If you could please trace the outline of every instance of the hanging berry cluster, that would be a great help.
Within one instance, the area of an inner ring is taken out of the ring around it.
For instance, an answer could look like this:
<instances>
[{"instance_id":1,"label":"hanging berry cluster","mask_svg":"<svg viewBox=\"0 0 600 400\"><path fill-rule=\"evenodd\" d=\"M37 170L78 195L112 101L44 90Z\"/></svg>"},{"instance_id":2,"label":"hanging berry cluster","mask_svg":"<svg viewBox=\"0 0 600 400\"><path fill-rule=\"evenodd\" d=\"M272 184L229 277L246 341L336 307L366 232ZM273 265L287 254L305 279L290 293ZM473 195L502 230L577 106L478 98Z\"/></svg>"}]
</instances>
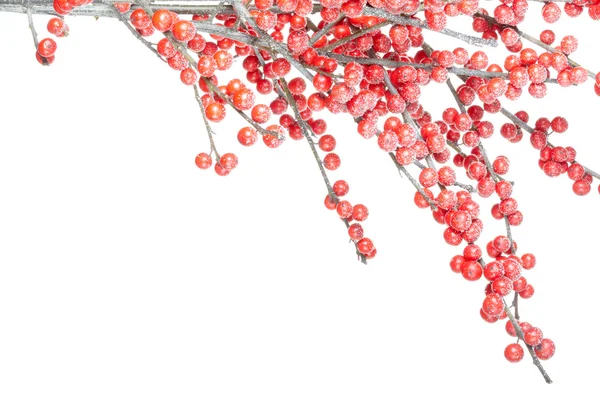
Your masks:
<instances>
[{"instance_id":1,"label":"hanging berry cluster","mask_svg":"<svg viewBox=\"0 0 600 400\"><path fill-rule=\"evenodd\" d=\"M569 34L558 41L550 28L534 37L519 29L533 0L503 0L488 11L475 0L221 0L213 2L162 2L146 0L125 3L84 0L6 0L0 7L0 11L27 12L40 64L49 65L54 61L57 43L49 37L38 42L31 14L57 15L47 22L47 31L60 39L69 33L64 16L87 15L118 19L147 47L172 69L178 71L182 84L192 86L208 136L207 149L194 158L198 169L213 169L220 176L229 175L239 164L235 152L218 153L213 128L231 112L243 118L236 138L242 146L254 146L260 139L270 149L283 145L287 138L308 143L326 186L325 207L334 211L345 225L360 261L375 257L377 249L362 227L370 212L365 205L348 201L349 183L344 179L329 180L343 164L336 151L336 139L327 129L324 114L349 114L348 121L362 138L374 140L400 173L406 176L415 189L414 202L418 208L429 209L434 220L445 227L442 237L447 244L463 248L449 261L451 270L469 281L486 280L479 316L490 324L504 319L507 333L518 340L507 345L504 354L509 362L521 361L526 349L547 382L551 381L540 361L554 356L554 342L544 336L541 329L519 319L519 299L529 299L535 291L523 273L537 265L532 253L519 253L511 230L522 223L523 215L513 194L513 183L506 179L511 164L505 155L489 156L485 143L496 131L513 144L527 137L539 154L538 166L548 176L569 175L575 195L588 195L600 175L579 162L574 148L552 145L549 135L566 133L569 124L563 116L539 117L532 125L527 111L512 112L504 107L505 100L515 101L524 94L536 98L591 79L592 90L600 96L600 77L572 60L579 41ZM457 104L448 106L436 120L420 101L423 88L440 85L451 92ZM493 219L502 220L505 226L484 247L477 243L485 225L478 197L497 199L490 212ZM569 18L585 13L593 20L600 20L600 0L562 1L562 9ZM549 25L561 18L561 5L545 1L539 16ZM448 17L469 16L473 23L461 32L446 28ZM429 33L446 35L448 48L433 49L424 39ZM219 73L234 68L245 72L245 78L219 82ZM509 120L498 128L486 117L500 113ZM511 53L506 58L490 60L499 44ZM460 46L461 42L486 48L470 53ZM459 182L456 171L461 170L471 182ZM510 306L504 297L514 295ZM419 172L414 177L409 168ZM269 101L259 102L266 95Z\"/></svg>"}]
</instances>

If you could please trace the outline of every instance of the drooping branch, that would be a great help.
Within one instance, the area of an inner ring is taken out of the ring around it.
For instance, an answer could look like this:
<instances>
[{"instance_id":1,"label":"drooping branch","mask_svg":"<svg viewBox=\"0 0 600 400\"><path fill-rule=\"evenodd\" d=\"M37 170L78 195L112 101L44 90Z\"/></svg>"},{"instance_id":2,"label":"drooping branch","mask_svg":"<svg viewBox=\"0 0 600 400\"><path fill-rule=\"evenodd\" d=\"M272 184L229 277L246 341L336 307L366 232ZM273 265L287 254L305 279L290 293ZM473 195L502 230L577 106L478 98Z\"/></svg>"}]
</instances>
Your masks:
<instances>
[{"instance_id":1,"label":"drooping branch","mask_svg":"<svg viewBox=\"0 0 600 400\"><path fill-rule=\"evenodd\" d=\"M220 161L220 156L216 148L213 137L215 134L206 115L206 111L202 102L199 90L197 84L194 84L193 87L196 100L199 106L204 123L209 140L211 151L215 153L216 162L219 163Z\"/></svg>"},{"instance_id":2,"label":"drooping branch","mask_svg":"<svg viewBox=\"0 0 600 400\"><path fill-rule=\"evenodd\" d=\"M301 129L303 135L306 140L317 163L323 180L327 188L328 193L333 202L336 204L340 201L334 191L324 167L323 162L316 149L316 146L311 136L310 128L301 116L295 100L291 92L285 79L280 77L279 82L286 99L293 111L297 121ZM366 256L359 251L357 243L353 241L356 251L357 256L362 263L367 264ZM348 220L344 218L342 220L347 229L350 227Z\"/></svg>"}]
</instances>

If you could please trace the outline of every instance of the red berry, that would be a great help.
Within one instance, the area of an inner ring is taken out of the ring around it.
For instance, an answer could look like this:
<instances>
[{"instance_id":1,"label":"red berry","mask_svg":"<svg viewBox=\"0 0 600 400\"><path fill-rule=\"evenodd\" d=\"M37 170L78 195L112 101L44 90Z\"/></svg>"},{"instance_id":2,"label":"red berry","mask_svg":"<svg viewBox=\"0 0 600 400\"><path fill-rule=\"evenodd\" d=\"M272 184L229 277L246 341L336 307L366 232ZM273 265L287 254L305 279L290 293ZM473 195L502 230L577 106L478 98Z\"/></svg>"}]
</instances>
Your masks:
<instances>
[{"instance_id":1,"label":"red berry","mask_svg":"<svg viewBox=\"0 0 600 400\"><path fill-rule=\"evenodd\" d=\"M575 194L579 196L583 196L587 194L591 191L591 185L588 181L581 179L574 182L572 187Z\"/></svg>"},{"instance_id":2,"label":"red berry","mask_svg":"<svg viewBox=\"0 0 600 400\"><path fill-rule=\"evenodd\" d=\"M177 51L173 46L170 41L166 38L162 38L158 43L157 46L157 50L160 55L166 58L170 58L174 56L177 52Z\"/></svg>"},{"instance_id":3,"label":"red berry","mask_svg":"<svg viewBox=\"0 0 600 400\"><path fill-rule=\"evenodd\" d=\"M209 169L212 164L212 159L210 155L206 153L200 153L196 156L195 161L196 165L201 169Z\"/></svg>"},{"instance_id":4,"label":"red berry","mask_svg":"<svg viewBox=\"0 0 600 400\"><path fill-rule=\"evenodd\" d=\"M347 200L343 200L338 203L336 207L338 215L342 218L344 219L350 217L352 214L353 208L350 202L346 201Z\"/></svg>"},{"instance_id":5,"label":"red berry","mask_svg":"<svg viewBox=\"0 0 600 400\"><path fill-rule=\"evenodd\" d=\"M513 337L516 337L516 331L514 326L510 320L507 320L505 324L505 329L508 334Z\"/></svg>"},{"instance_id":6,"label":"red berry","mask_svg":"<svg viewBox=\"0 0 600 400\"><path fill-rule=\"evenodd\" d=\"M335 138L331 135L325 135L319 138L318 144L321 150L325 151L326 152L330 152L334 150L336 146L336 142Z\"/></svg>"},{"instance_id":7,"label":"red berry","mask_svg":"<svg viewBox=\"0 0 600 400\"><path fill-rule=\"evenodd\" d=\"M248 146L250 146L254 144L257 140L258 139L258 135L255 129L250 127L245 127L239 130L237 137L241 145Z\"/></svg>"},{"instance_id":8,"label":"red berry","mask_svg":"<svg viewBox=\"0 0 600 400\"><path fill-rule=\"evenodd\" d=\"M354 223L348 227L348 233L350 237L353 241L358 241L363 238L364 232L362 226L358 223Z\"/></svg>"},{"instance_id":9,"label":"red berry","mask_svg":"<svg viewBox=\"0 0 600 400\"><path fill-rule=\"evenodd\" d=\"M193 39L196 34L196 29L194 24L190 21L184 20L180 20L173 25L172 30L173 37L177 40L181 42L187 42L192 39Z\"/></svg>"},{"instance_id":10,"label":"red berry","mask_svg":"<svg viewBox=\"0 0 600 400\"><path fill-rule=\"evenodd\" d=\"M353 221L354 220L359 221L363 221L366 220L369 214L368 208L362 204L358 204L353 207L352 214Z\"/></svg>"},{"instance_id":11,"label":"red berry","mask_svg":"<svg viewBox=\"0 0 600 400\"><path fill-rule=\"evenodd\" d=\"M214 167L215 172L220 176L226 176L230 174L231 170L224 167L219 163L216 163Z\"/></svg>"},{"instance_id":12,"label":"red berry","mask_svg":"<svg viewBox=\"0 0 600 400\"><path fill-rule=\"evenodd\" d=\"M488 322L489 323L493 323L497 322L500 318L500 316L494 316L486 314L483 310L484 309L480 309L480 315L484 321Z\"/></svg>"},{"instance_id":13,"label":"red berry","mask_svg":"<svg viewBox=\"0 0 600 400\"><path fill-rule=\"evenodd\" d=\"M528 270L533 268L536 264L536 259L534 255L530 253L526 253L521 256L523 267L523 268Z\"/></svg>"},{"instance_id":14,"label":"red berry","mask_svg":"<svg viewBox=\"0 0 600 400\"><path fill-rule=\"evenodd\" d=\"M215 102L211 102L206 106L205 110L207 119L214 122L219 122L225 118L226 112L225 108L222 103Z\"/></svg>"},{"instance_id":15,"label":"red berry","mask_svg":"<svg viewBox=\"0 0 600 400\"><path fill-rule=\"evenodd\" d=\"M349 186L347 182L343 180L339 180L334 183L334 184L332 188L334 193L339 197L346 195L349 191Z\"/></svg>"},{"instance_id":16,"label":"red berry","mask_svg":"<svg viewBox=\"0 0 600 400\"><path fill-rule=\"evenodd\" d=\"M359 252L363 254L367 254L374 250L374 245L370 238L363 238L358 241L357 246Z\"/></svg>"},{"instance_id":17,"label":"red berry","mask_svg":"<svg viewBox=\"0 0 600 400\"><path fill-rule=\"evenodd\" d=\"M480 279L483 273L482 266L478 262L474 261L467 261L462 264L461 269L461 273L465 279L471 281L475 281Z\"/></svg>"},{"instance_id":18,"label":"red berry","mask_svg":"<svg viewBox=\"0 0 600 400\"><path fill-rule=\"evenodd\" d=\"M213 57L205 55L199 56L197 67L199 72L203 77L208 77L213 75L217 67L216 63Z\"/></svg>"},{"instance_id":19,"label":"red berry","mask_svg":"<svg viewBox=\"0 0 600 400\"><path fill-rule=\"evenodd\" d=\"M272 148L277 148L283 143L283 139L281 139L271 134L262 134L263 141L267 147ZM272 132L276 132L282 138L285 133L284 128L278 125L269 125L266 129Z\"/></svg>"},{"instance_id":20,"label":"red berry","mask_svg":"<svg viewBox=\"0 0 600 400\"><path fill-rule=\"evenodd\" d=\"M543 336L542 330L536 327L532 327L525 331L524 332L524 339L525 343L531 346L536 346L542 342Z\"/></svg>"},{"instance_id":21,"label":"red berry","mask_svg":"<svg viewBox=\"0 0 600 400\"><path fill-rule=\"evenodd\" d=\"M534 293L534 289L532 285L530 284L528 284L524 289L519 292L519 296L525 299L532 297Z\"/></svg>"},{"instance_id":22,"label":"red berry","mask_svg":"<svg viewBox=\"0 0 600 400\"><path fill-rule=\"evenodd\" d=\"M517 343L512 343L505 347L504 354L505 357L509 362L514 363L518 362L523 359L524 353L524 351L521 345Z\"/></svg>"},{"instance_id":23,"label":"red berry","mask_svg":"<svg viewBox=\"0 0 600 400\"><path fill-rule=\"evenodd\" d=\"M236 108L240 110L247 110L251 109L254 105L255 100L255 96L254 92L250 89L246 88L242 88L235 92L233 96L232 101Z\"/></svg>"},{"instance_id":24,"label":"red berry","mask_svg":"<svg viewBox=\"0 0 600 400\"><path fill-rule=\"evenodd\" d=\"M527 284L528 284L526 278L522 276L512 282L513 288L513 289L515 292L519 292L526 288Z\"/></svg>"},{"instance_id":25,"label":"red berry","mask_svg":"<svg viewBox=\"0 0 600 400\"><path fill-rule=\"evenodd\" d=\"M196 33L194 37L190 40L187 43L187 47L191 50L198 53L199 52L203 51L206 46L206 42L205 40L200 34Z\"/></svg>"},{"instance_id":26,"label":"red berry","mask_svg":"<svg viewBox=\"0 0 600 400\"><path fill-rule=\"evenodd\" d=\"M323 159L323 165L326 169L331 170L335 170L340 167L341 162L340 157L335 153L328 153Z\"/></svg>"},{"instance_id":27,"label":"red berry","mask_svg":"<svg viewBox=\"0 0 600 400\"><path fill-rule=\"evenodd\" d=\"M68 31L68 27L67 26L62 19L58 18L52 18L48 21L47 28L48 32L58 37L62 37L65 36Z\"/></svg>"},{"instance_id":28,"label":"red berry","mask_svg":"<svg viewBox=\"0 0 600 400\"><path fill-rule=\"evenodd\" d=\"M198 76L196 72L193 68L189 67L181 71L180 76L181 81L186 85L192 85L196 83L198 79Z\"/></svg>"},{"instance_id":29,"label":"red berry","mask_svg":"<svg viewBox=\"0 0 600 400\"><path fill-rule=\"evenodd\" d=\"M492 291L495 293L499 294L501 296L505 296L512 292L513 288L513 283L508 277L504 276L495 279L492 283Z\"/></svg>"},{"instance_id":30,"label":"red berry","mask_svg":"<svg viewBox=\"0 0 600 400\"><path fill-rule=\"evenodd\" d=\"M115 8L121 13L125 13L129 11L131 6L131 3L114 3Z\"/></svg>"},{"instance_id":31,"label":"red berry","mask_svg":"<svg viewBox=\"0 0 600 400\"><path fill-rule=\"evenodd\" d=\"M130 20L133 26L137 29L142 29L146 28L151 25L152 22L150 18L142 8L138 8L132 12L130 16Z\"/></svg>"},{"instance_id":32,"label":"red berry","mask_svg":"<svg viewBox=\"0 0 600 400\"><path fill-rule=\"evenodd\" d=\"M333 210L336 209L337 205L328 194L325 198L324 203L325 207L329 209L329 210Z\"/></svg>"},{"instance_id":33,"label":"red berry","mask_svg":"<svg viewBox=\"0 0 600 400\"><path fill-rule=\"evenodd\" d=\"M467 229L471 226L472 220L471 215L464 211L459 210L453 213L450 222L450 226L458 231L463 231Z\"/></svg>"},{"instance_id":34,"label":"red berry","mask_svg":"<svg viewBox=\"0 0 600 400\"><path fill-rule=\"evenodd\" d=\"M554 355L555 351L555 345L553 341L547 338L543 338L540 344L535 347L534 350L536 354L540 360L548 360Z\"/></svg>"},{"instance_id":35,"label":"red berry","mask_svg":"<svg viewBox=\"0 0 600 400\"><path fill-rule=\"evenodd\" d=\"M462 266L466 261L465 257L461 255L456 255L451 259L450 264L451 270L456 273L461 273L462 270Z\"/></svg>"},{"instance_id":36,"label":"red berry","mask_svg":"<svg viewBox=\"0 0 600 400\"><path fill-rule=\"evenodd\" d=\"M174 23L174 19L172 13L168 10L164 9L160 9L155 11L152 17L152 23L154 27L160 32L166 32L172 28Z\"/></svg>"},{"instance_id":37,"label":"red berry","mask_svg":"<svg viewBox=\"0 0 600 400\"><path fill-rule=\"evenodd\" d=\"M233 169L237 166L238 162L238 159L236 155L232 153L226 153L220 156L219 162L223 167L229 169Z\"/></svg>"},{"instance_id":38,"label":"red berry","mask_svg":"<svg viewBox=\"0 0 600 400\"><path fill-rule=\"evenodd\" d=\"M56 43L53 39L49 38L44 38L39 42L37 50L39 54L43 57L47 58L51 57L55 54L57 47Z\"/></svg>"},{"instance_id":39,"label":"red berry","mask_svg":"<svg viewBox=\"0 0 600 400\"><path fill-rule=\"evenodd\" d=\"M445 241L449 244L454 246L458 246L462 241L463 239L459 231L456 230L450 227L449 227L444 230L443 236Z\"/></svg>"},{"instance_id":40,"label":"red berry","mask_svg":"<svg viewBox=\"0 0 600 400\"><path fill-rule=\"evenodd\" d=\"M504 304L501 296L495 293L492 293L487 295L483 302L483 309L486 314L491 315L500 315L504 309Z\"/></svg>"}]
</instances>

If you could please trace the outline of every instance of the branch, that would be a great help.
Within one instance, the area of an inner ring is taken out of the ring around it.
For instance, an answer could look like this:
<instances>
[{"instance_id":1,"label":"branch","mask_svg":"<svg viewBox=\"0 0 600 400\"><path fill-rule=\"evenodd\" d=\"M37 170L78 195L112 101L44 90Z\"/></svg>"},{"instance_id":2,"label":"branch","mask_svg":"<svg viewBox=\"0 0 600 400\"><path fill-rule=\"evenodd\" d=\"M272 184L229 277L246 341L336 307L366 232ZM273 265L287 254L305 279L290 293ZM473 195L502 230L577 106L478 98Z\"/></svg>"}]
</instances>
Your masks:
<instances>
[{"instance_id":1,"label":"branch","mask_svg":"<svg viewBox=\"0 0 600 400\"><path fill-rule=\"evenodd\" d=\"M112 11L115 13L116 18L120 20L135 37L141 42L161 60L161 61L166 62L152 45L152 44L143 37L141 35L129 22L116 8Z\"/></svg>"},{"instance_id":2,"label":"branch","mask_svg":"<svg viewBox=\"0 0 600 400\"><path fill-rule=\"evenodd\" d=\"M531 134L534 132L534 128L529 125L517 117L512 113L504 108L501 108L500 112L513 122L513 123L521 128ZM600 178L600 174L589 168L577 161L573 161L579 164L584 168L585 172L599 180ZM549 141L547 141L547 145L551 147L556 147Z\"/></svg>"},{"instance_id":3,"label":"branch","mask_svg":"<svg viewBox=\"0 0 600 400\"><path fill-rule=\"evenodd\" d=\"M311 149L311 151L316 161L330 197L336 204L340 201L334 192L322 162L310 133L311 129L302 118L299 111L294 98L284 78L280 78L279 81L288 103L294 112L297 121L302 131L303 135L306 139ZM356 253L362 263L367 264L365 255L359 252L357 243L353 241L356 249ZM347 229L350 225L349 222L345 218L342 219Z\"/></svg>"},{"instance_id":4,"label":"branch","mask_svg":"<svg viewBox=\"0 0 600 400\"><path fill-rule=\"evenodd\" d=\"M280 135L278 132L271 131L266 129L257 123L245 113L237 108L225 93L224 93L217 87L208 79L204 77L201 77L206 84L212 93L218 96L222 99L233 109L245 120L254 127L257 131L263 135L270 135L275 137L280 140L285 140L285 137Z\"/></svg>"},{"instance_id":5,"label":"branch","mask_svg":"<svg viewBox=\"0 0 600 400\"><path fill-rule=\"evenodd\" d=\"M211 153L214 152L216 157L216 162L219 163L220 161L220 156L216 148L213 137L215 134L206 115L205 109L201 99L200 93L197 84L194 84L193 87L195 95L195 98L198 103L203 119L209 139L211 151Z\"/></svg>"},{"instance_id":6,"label":"branch","mask_svg":"<svg viewBox=\"0 0 600 400\"><path fill-rule=\"evenodd\" d=\"M380 23L364 29L358 31L341 39L330 44L318 50L324 52L329 52L342 45L362 36L363 36L367 33L372 31L377 30L390 24L390 21L385 21Z\"/></svg>"},{"instance_id":7,"label":"branch","mask_svg":"<svg viewBox=\"0 0 600 400\"><path fill-rule=\"evenodd\" d=\"M327 34L337 23L345 18L345 14L344 13L340 13L340 15L333 21L324 26L320 31L316 32L314 36L309 40L309 45L312 47L314 44L316 42L323 36Z\"/></svg>"},{"instance_id":8,"label":"branch","mask_svg":"<svg viewBox=\"0 0 600 400\"><path fill-rule=\"evenodd\" d=\"M32 11L30 6L27 6L26 9L28 20L29 27L31 32L35 48L36 53L37 53L39 44L36 30L33 22ZM40 57L42 61L42 65L47 66L49 65L47 58L40 55Z\"/></svg>"},{"instance_id":9,"label":"branch","mask_svg":"<svg viewBox=\"0 0 600 400\"><path fill-rule=\"evenodd\" d=\"M426 22L400 15L391 14L385 10L366 6L363 11L363 15L380 17L398 24L415 26L424 29L431 30ZM441 31L433 31L465 42L475 46L484 46L497 47L497 41L493 39L484 39L474 36L468 35L445 28Z\"/></svg>"}]
</instances>

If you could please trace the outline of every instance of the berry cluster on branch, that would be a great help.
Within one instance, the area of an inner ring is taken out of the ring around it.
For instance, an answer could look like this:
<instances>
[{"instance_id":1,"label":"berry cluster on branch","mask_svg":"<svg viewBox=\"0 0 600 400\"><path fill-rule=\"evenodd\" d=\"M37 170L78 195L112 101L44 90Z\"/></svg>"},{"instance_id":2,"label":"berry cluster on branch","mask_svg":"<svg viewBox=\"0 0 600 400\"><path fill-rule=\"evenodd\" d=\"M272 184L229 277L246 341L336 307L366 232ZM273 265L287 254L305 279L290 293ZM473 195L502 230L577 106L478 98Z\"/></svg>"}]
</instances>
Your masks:
<instances>
[{"instance_id":1,"label":"berry cluster on branch","mask_svg":"<svg viewBox=\"0 0 600 400\"><path fill-rule=\"evenodd\" d=\"M377 254L377 249L362 227L370 212L366 205L348 200L350 184L340 177L330 179L342 166L335 139L322 115L346 114L360 136L374 141L415 188L414 203L418 208L429 209L434 220L445 227L442 239L451 246L465 246L449 262L451 269L469 281L487 280L479 316L489 323L505 320L506 332L517 340L505 347L504 355L510 363L522 360L526 348L548 384L551 380L539 361L552 358L556 345L539 328L520 320L519 300L532 297L535 290L522 273L537 265L532 253L519 253L511 231L524 220L513 192L513 183L505 178L511 168L509 158L503 155L489 156L486 140L496 132L513 144L527 137L539 154L538 165L547 176L569 175L575 195L588 195L600 175L578 161L575 148L552 145L549 136L566 132L569 124L563 116L541 116L531 125L528 111L511 112L504 106L525 94L538 99L572 85L584 85L590 78L593 91L600 96L600 76L571 59L578 47L578 40L570 34L558 40L552 29L544 29L537 39L520 29L533 0L503 0L495 4L473 0L238 0L165 2L142 0L126 3L109 0L8 0L0 4L0 11L27 13L38 60L43 66L54 63L57 45L53 38L38 39L31 15L48 14L47 32L61 39L69 34L65 16L91 16L119 19L133 35L170 68L179 72L180 82L193 88L208 138L208 149L196 155L195 164L202 170L213 168L219 176L229 175L239 164L235 152L218 153L215 127L231 111L244 120L236 136L241 146L254 146L260 139L269 148L281 147L288 139L307 142L326 186L325 207L334 211L344 224L359 259L364 262ZM571 0L559 3L546 1L537 16L550 25L559 21L562 11L571 18L586 13L593 20L600 20L600 0ZM497 201L487 213L505 223L494 239L482 246L478 244L484 225L482 209L476 198L496 197ZM455 100L436 119L421 101L421 92L427 87L450 91ZM424 39L429 34L446 35L448 48L433 49ZM245 72L244 78L219 82L220 73L235 67ZM460 17L470 20L460 32L446 27L448 18ZM508 121L497 128L487 116L501 113ZM502 46L511 54L495 60L494 48ZM462 43L481 47L470 54ZM459 182L457 171L473 182ZM504 298L513 295L510 305Z\"/></svg>"}]
</instances>

